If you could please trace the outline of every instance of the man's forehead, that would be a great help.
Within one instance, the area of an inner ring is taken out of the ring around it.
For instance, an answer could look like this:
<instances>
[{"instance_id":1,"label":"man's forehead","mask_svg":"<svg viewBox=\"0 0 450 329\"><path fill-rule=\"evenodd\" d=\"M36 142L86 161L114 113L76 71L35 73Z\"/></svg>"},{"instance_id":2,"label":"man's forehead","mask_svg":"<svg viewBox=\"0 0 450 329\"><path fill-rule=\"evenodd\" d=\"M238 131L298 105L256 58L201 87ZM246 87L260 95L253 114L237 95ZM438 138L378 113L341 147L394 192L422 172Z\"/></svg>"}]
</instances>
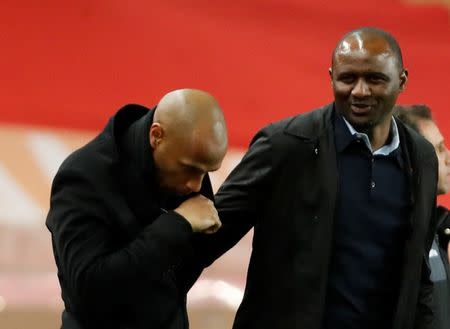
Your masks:
<instances>
[{"instance_id":1,"label":"man's forehead","mask_svg":"<svg viewBox=\"0 0 450 329\"><path fill-rule=\"evenodd\" d=\"M392 51L386 39L378 35L364 34L359 33L351 35L341 41L336 50L336 55L343 54L348 54L361 52L375 55L384 54L392 54Z\"/></svg>"},{"instance_id":2,"label":"man's forehead","mask_svg":"<svg viewBox=\"0 0 450 329\"><path fill-rule=\"evenodd\" d=\"M180 141L179 147L181 154L180 152L179 162L186 166L192 167L205 172L217 170L224 157L226 149L224 149L215 143L213 143L207 138L202 137L204 139L193 138Z\"/></svg>"},{"instance_id":3,"label":"man's forehead","mask_svg":"<svg viewBox=\"0 0 450 329\"><path fill-rule=\"evenodd\" d=\"M221 163L222 162L217 160L213 162L207 162L199 160L189 157L183 157L179 159L179 163L180 163L186 167L189 167L194 169L200 172L204 172L204 173L218 170L220 167Z\"/></svg>"}]
</instances>

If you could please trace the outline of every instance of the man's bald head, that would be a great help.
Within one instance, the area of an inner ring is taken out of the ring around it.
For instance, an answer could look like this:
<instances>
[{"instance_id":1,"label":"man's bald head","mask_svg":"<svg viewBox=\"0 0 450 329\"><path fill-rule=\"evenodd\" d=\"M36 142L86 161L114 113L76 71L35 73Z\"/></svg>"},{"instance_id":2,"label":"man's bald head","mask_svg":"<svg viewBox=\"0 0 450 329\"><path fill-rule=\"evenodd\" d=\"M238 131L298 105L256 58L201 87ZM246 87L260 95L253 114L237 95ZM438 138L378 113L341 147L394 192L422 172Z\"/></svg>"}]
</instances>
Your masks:
<instances>
[{"instance_id":1,"label":"man's bald head","mask_svg":"<svg viewBox=\"0 0 450 329\"><path fill-rule=\"evenodd\" d=\"M177 190L181 194L192 192L198 192L204 174L210 171L217 170L220 166L228 146L227 131L223 113L218 103L213 96L204 91L192 89L179 89L171 92L162 97L157 106L152 124L150 128L150 143L152 147L154 160L160 174L159 178L161 185Z\"/></svg>"},{"instance_id":2,"label":"man's bald head","mask_svg":"<svg viewBox=\"0 0 450 329\"><path fill-rule=\"evenodd\" d=\"M342 39L337 44L333 52L332 59L332 65L333 65L338 54L358 50L365 50L373 52L376 51L384 51L393 55L396 59L398 67L400 71L404 70L402 52L397 40L389 33L380 29L372 27L364 27L351 31L344 35Z\"/></svg>"},{"instance_id":3,"label":"man's bald head","mask_svg":"<svg viewBox=\"0 0 450 329\"><path fill-rule=\"evenodd\" d=\"M218 103L213 96L204 91L193 89L180 89L170 92L163 96L157 106L154 117L154 122L161 124L167 133L173 134L183 138L186 138L194 133L199 134L204 133L208 133L208 137L220 139L226 139L226 129L223 114Z\"/></svg>"}]
</instances>

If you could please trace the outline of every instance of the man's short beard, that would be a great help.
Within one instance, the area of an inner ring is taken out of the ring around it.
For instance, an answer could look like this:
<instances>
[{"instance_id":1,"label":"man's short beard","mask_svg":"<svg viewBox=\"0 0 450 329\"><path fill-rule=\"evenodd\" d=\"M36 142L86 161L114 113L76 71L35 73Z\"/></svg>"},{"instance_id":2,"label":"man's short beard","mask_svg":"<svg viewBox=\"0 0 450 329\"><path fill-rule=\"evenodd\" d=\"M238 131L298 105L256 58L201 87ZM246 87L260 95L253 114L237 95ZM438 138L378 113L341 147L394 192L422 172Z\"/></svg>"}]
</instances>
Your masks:
<instances>
[{"instance_id":1,"label":"man's short beard","mask_svg":"<svg viewBox=\"0 0 450 329\"><path fill-rule=\"evenodd\" d=\"M364 133L368 135L370 135L373 129L376 125L373 121L369 121L361 124L355 123L351 123L351 124L356 131L360 133Z\"/></svg>"}]
</instances>

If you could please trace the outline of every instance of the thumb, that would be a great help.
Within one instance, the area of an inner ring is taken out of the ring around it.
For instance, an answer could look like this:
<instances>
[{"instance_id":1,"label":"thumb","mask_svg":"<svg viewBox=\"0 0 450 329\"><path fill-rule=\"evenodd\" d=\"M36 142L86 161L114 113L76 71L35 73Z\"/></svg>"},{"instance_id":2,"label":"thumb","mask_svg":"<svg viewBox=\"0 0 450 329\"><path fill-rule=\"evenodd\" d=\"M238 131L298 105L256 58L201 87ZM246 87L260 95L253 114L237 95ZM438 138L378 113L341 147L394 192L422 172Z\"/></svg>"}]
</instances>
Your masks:
<instances>
[{"instance_id":1,"label":"thumb","mask_svg":"<svg viewBox=\"0 0 450 329\"><path fill-rule=\"evenodd\" d=\"M204 230L203 233L208 234L212 234L216 233L219 229L220 227L216 225L213 225L209 227Z\"/></svg>"},{"instance_id":2,"label":"thumb","mask_svg":"<svg viewBox=\"0 0 450 329\"><path fill-rule=\"evenodd\" d=\"M216 222L214 220L210 219L206 219L204 222L205 226L209 228L210 227L216 225Z\"/></svg>"}]
</instances>

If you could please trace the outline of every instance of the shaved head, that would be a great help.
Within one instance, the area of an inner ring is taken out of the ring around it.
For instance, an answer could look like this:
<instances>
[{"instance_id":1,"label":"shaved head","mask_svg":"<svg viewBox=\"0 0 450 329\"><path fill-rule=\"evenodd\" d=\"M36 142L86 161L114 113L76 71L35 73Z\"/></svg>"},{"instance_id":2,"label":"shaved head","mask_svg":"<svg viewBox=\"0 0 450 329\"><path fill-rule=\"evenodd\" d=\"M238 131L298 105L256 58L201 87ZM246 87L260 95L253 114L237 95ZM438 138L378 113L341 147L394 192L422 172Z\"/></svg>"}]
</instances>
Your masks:
<instances>
[{"instance_id":1,"label":"shaved head","mask_svg":"<svg viewBox=\"0 0 450 329\"><path fill-rule=\"evenodd\" d=\"M154 117L154 122L160 123L165 128L166 132L183 138L187 138L193 134L199 134L208 133L208 137L227 140L226 128L223 114L218 103L213 96L204 91L193 89L180 89L168 93L162 97L157 106Z\"/></svg>"},{"instance_id":2,"label":"shaved head","mask_svg":"<svg viewBox=\"0 0 450 329\"><path fill-rule=\"evenodd\" d=\"M159 173L159 180L161 185L180 194L186 194L198 191L205 173L219 169L226 152L228 144L227 133L223 112L215 98L207 92L194 89L181 89L170 92L162 97L157 106L152 124L150 128L150 143L152 147L154 160Z\"/></svg>"},{"instance_id":3,"label":"shaved head","mask_svg":"<svg viewBox=\"0 0 450 329\"><path fill-rule=\"evenodd\" d=\"M334 49L332 57L332 64L333 64L338 53L347 53L351 51L364 49L370 51L378 50L379 51L384 48L386 52L395 56L399 70L403 70L403 61L401 49L396 39L389 33L380 29L372 27L364 27L349 32L343 36ZM387 47L382 47L383 42Z\"/></svg>"}]
</instances>

